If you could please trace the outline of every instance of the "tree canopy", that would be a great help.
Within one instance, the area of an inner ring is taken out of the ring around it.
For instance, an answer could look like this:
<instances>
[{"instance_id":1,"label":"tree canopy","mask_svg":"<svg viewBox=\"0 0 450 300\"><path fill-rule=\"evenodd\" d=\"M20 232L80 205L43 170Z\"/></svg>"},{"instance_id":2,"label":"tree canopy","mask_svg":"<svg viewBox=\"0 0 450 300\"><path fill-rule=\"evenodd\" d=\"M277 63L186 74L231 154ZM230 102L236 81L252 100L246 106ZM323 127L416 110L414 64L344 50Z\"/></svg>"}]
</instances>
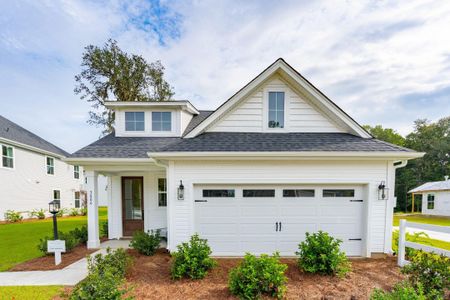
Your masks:
<instances>
[{"instance_id":1,"label":"tree canopy","mask_svg":"<svg viewBox=\"0 0 450 300\"><path fill-rule=\"evenodd\" d=\"M90 45L86 47L82 56L81 73L75 76L76 85L74 91L78 95L92 104L92 109L89 113L90 118L87 123L104 127L104 133L112 132L115 117L113 112L105 107L105 101L111 100L122 101L165 101L170 100L174 93L171 86L164 80L164 67L159 60L149 64L141 55L129 54L120 49L116 41L110 39L101 47Z\"/></svg>"}]
</instances>

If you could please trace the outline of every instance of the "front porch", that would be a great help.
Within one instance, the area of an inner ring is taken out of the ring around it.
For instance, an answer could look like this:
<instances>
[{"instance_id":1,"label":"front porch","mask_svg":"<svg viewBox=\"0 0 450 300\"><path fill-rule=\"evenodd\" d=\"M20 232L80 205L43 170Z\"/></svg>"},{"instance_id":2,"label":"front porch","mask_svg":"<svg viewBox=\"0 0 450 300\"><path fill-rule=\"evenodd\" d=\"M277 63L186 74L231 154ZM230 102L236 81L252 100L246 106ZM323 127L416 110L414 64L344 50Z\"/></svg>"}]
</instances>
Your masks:
<instances>
[{"instance_id":1,"label":"front porch","mask_svg":"<svg viewBox=\"0 0 450 300\"><path fill-rule=\"evenodd\" d=\"M126 244L130 241L125 238L130 238L135 231L161 230L161 235L167 238L167 190L166 171L165 167L147 162L138 164L116 165L107 164L100 166L85 166L85 174L86 178L85 187L87 194L88 222L88 248L101 248L99 236L98 213L98 174L107 176L108 237L112 243Z\"/></svg>"}]
</instances>

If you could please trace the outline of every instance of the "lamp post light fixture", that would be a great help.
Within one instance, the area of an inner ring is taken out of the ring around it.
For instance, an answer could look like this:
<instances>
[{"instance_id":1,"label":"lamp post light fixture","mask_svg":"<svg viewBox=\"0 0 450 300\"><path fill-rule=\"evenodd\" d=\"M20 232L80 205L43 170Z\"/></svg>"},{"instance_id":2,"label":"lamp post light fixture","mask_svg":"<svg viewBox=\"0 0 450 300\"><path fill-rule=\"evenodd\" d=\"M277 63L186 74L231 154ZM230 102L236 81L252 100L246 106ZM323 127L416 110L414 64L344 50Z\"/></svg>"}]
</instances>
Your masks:
<instances>
[{"instance_id":1,"label":"lamp post light fixture","mask_svg":"<svg viewBox=\"0 0 450 300\"><path fill-rule=\"evenodd\" d=\"M59 201L54 200L50 202L49 203L49 211L53 216L53 224L54 236L54 240L58 240L58 235L57 222L57 218L56 216L57 214L60 210L60 205Z\"/></svg>"},{"instance_id":2,"label":"lamp post light fixture","mask_svg":"<svg viewBox=\"0 0 450 300\"><path fill-rule=\"evenodd\" d=\"M182 182L182 180L180 180L180 184L177 191L178 200L184 200L184 186Z\"/></svg>"}]
</instances>

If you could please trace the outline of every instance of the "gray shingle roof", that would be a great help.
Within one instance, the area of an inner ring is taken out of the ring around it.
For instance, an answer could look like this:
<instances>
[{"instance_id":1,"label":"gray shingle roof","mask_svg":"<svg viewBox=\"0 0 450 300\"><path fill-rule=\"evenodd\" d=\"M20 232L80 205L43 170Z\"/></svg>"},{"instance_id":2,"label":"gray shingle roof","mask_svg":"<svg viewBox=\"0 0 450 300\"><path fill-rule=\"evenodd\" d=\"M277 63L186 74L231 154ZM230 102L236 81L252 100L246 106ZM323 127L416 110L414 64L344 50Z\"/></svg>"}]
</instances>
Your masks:
<instances>
[{"instance_id":1,"label":"gray shingle roof","mask_svg":"<svg viewBox=\"0 0 450 300\"><path fill-rule=\"evenodd\" d=\"M442 181L428 182L409 191L407 192L410 193L416 193L424 191L435 191L446 190L450 190L450 180L447 179L447 180Z\"/></svg>"},{"instance_id":2,"label":"gray shingle roof","mask_svg":"<svg viewBox=\"0 0 450 300\"><path fill-rule=\"evenodd\" d=\"M0 137L6 139L19 143L34 147L45 151L54 153L63 156L69 156L70 154L62 149L56 146L45 140L33 133L27 130L13 122L0 115Z\"/></svg>"},{"instance_id":3,"label":"gray shingle roof","mask_svg":"<svg viewBox=\"0 0 450 300\"><path fill-rule=\"evenodd\" d=\"M374 139L367 139L343 133L243 133L221 132L208 132L191 139L171 137L116 137L111 134L74 153L71 157L114 158L147 158L147 152L197 152L206 151L217 152L228 151L245 152L254 151L258 152L283 151L360 151L367 152L380 151L413 152L411 150L393 145Z\"/></svg>"},{"instance_id":4,"label":"gray shingle roof","mask_svg":"<svg viewBox=\"0 0 450 300\"><path fill-rule=\"evenodd\" d=\"M199 115L194 116L186 128L183 134L183 136L187 134L191 131L204 120L211 115L214 111L206 111L202 110L204 111L199 111Z\"/></svg>"}]
</instances>

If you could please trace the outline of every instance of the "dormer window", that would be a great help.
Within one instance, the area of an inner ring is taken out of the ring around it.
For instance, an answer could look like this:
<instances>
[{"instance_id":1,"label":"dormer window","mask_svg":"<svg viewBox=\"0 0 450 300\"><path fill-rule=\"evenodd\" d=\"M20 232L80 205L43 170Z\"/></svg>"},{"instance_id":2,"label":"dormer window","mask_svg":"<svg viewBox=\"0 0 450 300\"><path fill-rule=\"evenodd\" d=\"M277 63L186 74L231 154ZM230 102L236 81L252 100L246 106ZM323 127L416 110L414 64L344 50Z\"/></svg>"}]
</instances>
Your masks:
<instances>
[{"instance_id":1,"label":"dormer window","mask_svg":"<svg viewBox=\"0 0 450 300\"><path fill-rule=\"evenodd\" d=\"M268 128L284 128L285 101L285 92L269 92L268 103L269 108L268 113Z\"/></svg>"},{"instance_id":2,"label":"dormer window","mask_svg":"<svg viewBox=\"0 0 450 300\"><path fill-rule=\"evenodd\" d=\"M172 129L172 113L170 112L152 112L152 131L171 131Z\"/></svg>"},{"instance_id":3,"label":"dormer window","mask_svg":"<svg viewBox=\"0 0 450 300\"><path fill-rule=\"evenodd\" d=\"M125 112L125 130L128 131L144 131L145 129L145 121L144 112Z\"/></svg>"}]
</instances>

